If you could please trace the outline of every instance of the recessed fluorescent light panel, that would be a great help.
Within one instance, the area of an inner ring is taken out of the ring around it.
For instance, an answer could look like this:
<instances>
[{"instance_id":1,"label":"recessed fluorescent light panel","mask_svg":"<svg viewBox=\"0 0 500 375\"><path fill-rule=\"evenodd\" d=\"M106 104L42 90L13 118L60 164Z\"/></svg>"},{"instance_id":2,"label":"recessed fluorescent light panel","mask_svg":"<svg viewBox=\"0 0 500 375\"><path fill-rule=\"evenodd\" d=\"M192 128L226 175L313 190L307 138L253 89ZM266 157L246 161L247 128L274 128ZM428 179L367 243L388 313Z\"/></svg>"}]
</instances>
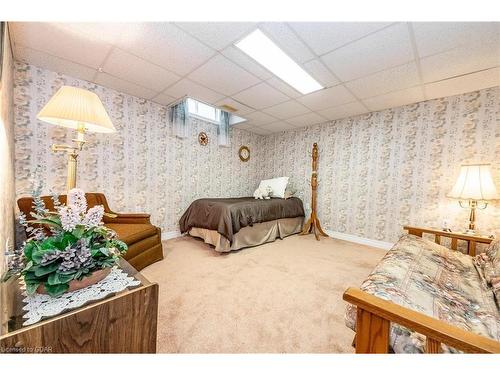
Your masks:
<instances>
[{"instance_id":1,"label":"recessed fluorescent light panel","mask_svg":"<svg viewBox=\"0 0 500 375\"><path fill-rule=\"evenodd\" d=\"M277 76L303 94L307 94L322 89L323 87L263 33L258 28L256 30L234 45L244 52Z\"/></svg>"}]
</instances>

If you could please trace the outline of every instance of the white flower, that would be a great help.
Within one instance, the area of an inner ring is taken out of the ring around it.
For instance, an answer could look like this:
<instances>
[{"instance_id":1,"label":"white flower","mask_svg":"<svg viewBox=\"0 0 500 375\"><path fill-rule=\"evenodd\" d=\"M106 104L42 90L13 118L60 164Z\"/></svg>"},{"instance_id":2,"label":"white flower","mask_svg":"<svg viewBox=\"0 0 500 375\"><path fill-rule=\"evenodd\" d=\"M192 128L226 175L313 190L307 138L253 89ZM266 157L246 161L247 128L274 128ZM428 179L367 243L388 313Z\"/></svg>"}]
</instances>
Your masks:
<instances>
[{"instance_id":1,"label":"white flower","mask_svg":"<svg viewBox=\"0 0 500 375\"><path fill-rule=\"evenodd\" d=\"M67 201L67 205L69 206L73 206L73 208L77 213L81 214L85 213L87 208L87 204L85 196L85 194L82 189L74 188L68 192Z\"/></svg>"},{"instance_id":2,"label":"white flower","mask_svg":"<svg viewBox=\"0 0 500 375\"><path fill-rule=\"evenodd\" d=\"M72 206L64 206L59 208L58 212L60 216L61 224L65 231L70 231L74 230L77 225L80 224L80 214L76 208L75 210L75 206L71 205Z\"/></svg>"},{"instance_id":3,"label":"white flower","mask_svg":"<svg viewBox=\"0 0 500 375\"><path fill-rule=\"evenodd\" d=\"M89 209L86 214L82 221L82 224L86 226L88 228L98 226L100 225L104 214L104 208L102 205L98 205Z\"/></svg>"}]
</instances>

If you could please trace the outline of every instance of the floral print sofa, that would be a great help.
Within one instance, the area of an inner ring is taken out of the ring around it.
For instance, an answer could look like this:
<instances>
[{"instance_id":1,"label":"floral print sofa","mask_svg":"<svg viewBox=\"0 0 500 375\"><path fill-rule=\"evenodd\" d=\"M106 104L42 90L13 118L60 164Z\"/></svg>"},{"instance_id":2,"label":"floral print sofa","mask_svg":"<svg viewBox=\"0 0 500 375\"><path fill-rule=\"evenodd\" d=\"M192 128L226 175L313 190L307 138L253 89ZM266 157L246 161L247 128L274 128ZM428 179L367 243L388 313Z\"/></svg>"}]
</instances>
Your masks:
<instances>
[{"instance_id":1,"label":"floral print sofa","mask_svg":"<svg viewBox=\"0 0 500 375\"><path fill-rule=\"evenodd\" d=\"M468 331L500 341L500 241L492 241L485 253L472 257L447 248L422 238L411 235L404 235L385 256L361 286L361 290L403 306L412 309ZM397 324L391 324L390 333L390 350L396 353L425 353L425 337ZM356 307L349 304L346 310L345 319L348 327L355 330L356 314ZM442 344L442 352L447 353L457 353L457 350Z\"/></svg>"}]
</instances>

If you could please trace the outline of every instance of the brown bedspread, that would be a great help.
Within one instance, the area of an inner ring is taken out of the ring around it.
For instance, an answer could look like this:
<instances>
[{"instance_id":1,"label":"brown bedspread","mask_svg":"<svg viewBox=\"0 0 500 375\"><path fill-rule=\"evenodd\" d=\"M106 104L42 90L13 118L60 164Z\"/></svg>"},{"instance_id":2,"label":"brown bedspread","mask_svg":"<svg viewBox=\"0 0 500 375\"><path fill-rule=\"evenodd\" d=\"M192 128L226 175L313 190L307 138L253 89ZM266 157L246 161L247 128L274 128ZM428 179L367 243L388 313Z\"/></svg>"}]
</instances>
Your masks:
<instances>
[{"instance_id":1,"label":"brown bedspread","mask_svg":"<svg viewBox=\"0 0 500 375\"><path fill-rule=\"evenodd\" d=\"M192 228L196 227L215 230L232 242L233 236L242 228L257 223L285 218L289 218L305 216L302 202L299 198L293 197L288 199L274 198L266 200L262 200L251 197L244 197L240 198L207 198L195 200L188 208L179 221L181 234L187 232Z\"/></svg>"}]
</instances>

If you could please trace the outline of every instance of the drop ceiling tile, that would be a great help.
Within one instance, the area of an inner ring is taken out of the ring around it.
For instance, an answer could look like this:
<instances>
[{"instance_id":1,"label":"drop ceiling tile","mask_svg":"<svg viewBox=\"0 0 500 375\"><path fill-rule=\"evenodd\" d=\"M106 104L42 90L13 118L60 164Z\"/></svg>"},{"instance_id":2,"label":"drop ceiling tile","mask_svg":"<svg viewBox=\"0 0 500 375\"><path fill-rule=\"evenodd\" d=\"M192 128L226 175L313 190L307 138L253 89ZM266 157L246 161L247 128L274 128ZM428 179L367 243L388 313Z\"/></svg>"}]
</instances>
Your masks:
<instances>
[{"instance_id":1,"label":"drop ceiling tile","mask_svg":"<svg viewBox=\"0 0 500 375\"><path fill-rule=\"evenodd\" d=\"M114 22L62 22L57 25L66 30L74 34L79 34L90 40L98 40L113 45L117 42L124 29L127 28L128 23Z\"/></svg>"},{"instance_id":2,"label":"drop ceiling tile","mask_svg":"<svg viewBox=\"0 0 500 375\"><path fill-rule=\"evenodd\" d=\"M224 97L224 95L217 93L186 78L184 78L165 90L164 93L168 95L176 98L180 98L185 96L189 96L195 99L211 103L214 103Z\"/></svg>"},{"instance_id":3,"label":"drop ceiling tile","mask_svg":"<svg viewBox=\"0 0 500 375\"><path fill-rule=\"evenodd\" d=\"M287 54L298 63L302 63L310 60L316 57L310 50L305 43L301 41L290 27L284 23L280 22L267 22L259 25L259 28Z\"/></svg>"},{"instance_id":4,"label":"drop ceiling tile","mask_svg":"<svg viewBox=\"0 0 500 375\"><path fill-rule=\"evenodd\" d=\"M295 127L299 127L317 124L323 122L327 121L327 119L314 112L310 112L299 116L288 119L286 121Z\"/></svg>"},{"instance_id":5,"label":"drop ceiling tile","mask_svg":"<svg viewBox=\"0 0 500 375\"><path fill-rule=\"evenodd\" d=\"M131 95L141 98L149 99L155 96L158 93L152 90L118 78L112 76L106 73L98 73L95 82L100 85L122 92Z\"/></svg>"},{"instance_id":6,"label":"drop ceiling tile","mask_svg":"<svg viewBox=\"0 0 500 375\"><path fill-rule=\"evenodd\" d=\"M290 130L294 128L294 127L286 122L282 121L277 121L279 122L275 122L262 126L261 128L272 132L276 132Z\"/></svg>"},{"instance_id":7,"label":"drop ceiling tile","mask_svg":"<svg viewBox=\"0 0 500 375\"><path fill-rule=\"evenodd\" d=\"M303 64L304 69L319 82L326 87L334 86L340 83L340 82L326 67L320 59L314 59Z\"/></svg>"},{"instance_id":8,"label":"drop ceiling tile","mask_svg":"<svg viewBox=\"0 0 500 375\"><path fill-rule=\"evenodd\" d=\"M273 122L277 121L277 119L276 118L265 113L260 111L257 111L252 113L246 114L245 118L246 118L253 124L260 126Z\"/></svg>"},{"instance_id":9,"label":"drop ceiling tile","mask_svg":"<svg viewBox=\"0 0 500 375\"><path fill-rule=\"evenodd\" d=\"M248 120L244 123L247 125L249 126L247 127L257 127L262 126L252 121Z\"/></svg>"},{"instance_id":10,"label":"drop ceiling tile","mask_svg":"<svg viewBox=\"0 0 500 375\"><path fill-rule=\"evenodd\" d=\"M410 87L415 86L420 84L420 81L415 61L397 67L386 70L349 82L345 83L345 86L351 90L358 98L367 98Z\"/></svg>"},{"instance_id":11,"label":"drop ceiling tile","mask_svg":"<svg viewBox=\"0 0 500 375\"><path fill-rule=\"evenodd\" d=\"M142 58L165 68L180 75L185 75L206 61L215 54L214 50L206 46L187 33L170 23L166 22L147 22L145 23L126 23L116 44L120 48Z\"/></svg>"},{"instance_id":12,"label":"drop ceiling tile","mask_svg":"<svg viewBox=\"0 0 500 375\"><path fill-rule=\"evenodd\" d=\"M291 86L286 83L280 79L276 77L274 77L270 79L265 82L280 91L291 98L297 98L303 95L300 93Z\"/></svg>"},{"instance_id":13,"label":"drop ceiling tile","mask_svg":"<svg viewBox=\"0 0 500 375\"><path fill-rule=\"evenodd\" d=\"M289 97L285 95L279 91L275 89L266 83L261 83L232 96L233 98L249 106L257 109L261 109L267 107L289 100Z\"/></svg>"},{"instance_id":14,"label":"drop ceiling tile","mask_svg":"<svg viewBox=\"0 0 500 375\"><path fill-rule=\"evenodd\" d=\"M320 111L319 113L325 117L330 120L335 120L353 116L369 112L369 111L361 102L357 101L351 103L345 104Z\"/></svg>"},{"instance_id":15,"label":"drop ceiling tile","mask_svg":"<svg viewBox=\"0 0 500 375\"><path fill-rule=\"evenodd\" d=\"M239 129L248 130L250 130L256 127L255 125L245 122L243 123L241 123L233 125L231 127Z\"/></svg>"},{"instance_id":16,"label":"drop ceiling tile","mask_svg":"<svg viewBox=\"0 0 500 375\"><path fill-rule=\"evenodd\" d=\"M108 73L114 76L133 82L142 86L147 87L155 91L161 91L180 79L178 75L119 49L115 48L108 57L103 67L104 72Z\"/></svg>"},{"instance_id":17,"label":"drop ceiling tile","mask_svg":"<svg viewBox=\"0 0 500 375\"><path fill-rule=\"evenodd\" d=\"M271 73L261 65L247 55L239 49L233 46L230 46L221 51L221 54L247 71L253 74L260 79L265 80L273 77L273 74Z\"/></svg>"},{"instance_id":18,"label":"drop ceiling tile","mask_svg":"<svg viewBox=\"0 0 500 375\"><path fill-rule=\"evenodd\" d=\"M391 23L361 22L297 22L289 24L311 48L317 55L321 55L340 47L346 44L389 25Z\"/></svg>"},{"instance_id":19,"label":"drop ceiling tile","mask_svg":"<svg viewBox=\"0 0 500 375\"><path fill-rule=\"evenodd\" d=\"M294 100L291 100L265 109L262 111L273 116L279 119L285 119L294 117L311 111L306 107Z\"/></svg>"},{"instance_id":20,"label":"drop ceiling tile","mask_svg":"<svg viewBox=\"0 0 500 375\"><path fill-rule=\"evenodd\" d=\"M363 104L372 111L376 111L391 108L397 107L413 103L415 103L425 100L424 95L422 87L415 87L406 89L362 100Z\"/></svg>"},{"instance_id":21,"label":"drop ceiling tile","mask_svg":"<svg viewBox=\"0 0 500 375\"><path fill-rule=\"evenodd\" d=\"M236 109L238 110L233 114L237 115L242 116L255 111L254 110L254 109L247 106L234 100L234 99L227 97L215 103L216 106L221 107L224 105L228 105Z\"/></svg>"},{"instance_id":22,"label":"drop ceiling tile","mask_svg":"<svg viewBox=\"0 0 500 375\"><path fill-rule=\"evenodd\" d=\"M190 79L223 94L230 95L245 89L259 82L259 79L233 63L222 55L216 55L206 63L197 69L189 75Z\"/></svg>"},{"instance_id":23,"label":"drop ceiling tile","mask_svg":"<svg viewBox=\"0 0 500 375\"><path fill-rule=\"evenodd\" d=\"M171 103L175 102L175 101L180 98L175 98L164 93L161 93L151 99L153 101L159 104L164 105L168 105Z\"/></svg>"},{"instance_id":24,"label":"drop ceiling tile","mask_svg":"<svg viewBox=\"0 0 500 375\"><path fill-rule=\"evenodd\" d=\"M255 128L251 128L247 129L247 130L257 134L260 135L268 135L273 133L272 131L258 127L253 127Z\"/></svg>"},{"instance_id":25,"label":"drop ceiling tile","mask_svg":"<svg viewBox=\"0 0 500 375\"><path fill-rule=\"evenodd\" d=\"M413 52L409 37L408 26L406 23L400 23L386 28L338 49L323 56L322 59L335 75L343 81L347 81L355 79L383 70L406 63L413 59Z\"/></svg>"},{"instance_id":26,"label":"drop ceiling tile","mask_svg":"<svg viewBox=\"0 0 500 375\"><path fill-rule=\"evenodd\" d=\"M302 97L297 100L309 108L314 111L323 109L342 104L351 102L357 100L343 85L339 85L326 89L320 90Z\"/></svg>"},{"instance_id":27,"label":"drop ceiling tile","mask_svg":"<svg viewBox=\"0 0 500 375\"><path fill-rule=\"evenodd\" d=\"M176 25L203 42L215 50L221 50L241 38L255 29L257 24L249 22L178 22Z\"/></svg>"},{"instance_id":28,"label":"drop ceiling tile","mask_svg":"<svg viewBox=\"0 0 500 375\"><path fill-rule=\"evenodd\" d=\"M411 24L414 32L417 49L420 57L423 57L438 53L460 46L472 46L485 43L499 43L500 31L500 23L496 22L415 22Z\"/></svg>"},{"instance_id":29,"label":"drop ceiling tile","mask_svg":"<svg viewBox=\"0 0 500 375\"><path fill-rule=\"evenodd\" d=\"M97 70L62 59L36 50L18 45L14 45L14 53L15 59L21 61L46 69L84 80L92 81L97 72Z\"/></svg>"},{"instance_id":30,"label":"drop ceiling tile","mask_svg":"<svg viewBox=\"0 0 500 375\"><path fill-rule=\"evenodd\" d=\"M423 79L425 83L436 81L456 76L490 68L500 65L500 43L481 43L476 45L459 47L421 59L420 62Z\"/></svg>"},{"instance_id":31,"label":"drop ceiling tile","mask_svg":"<svg viewBox=\"0 0 500 375\"><path fill-rule=\"evenodd\" d=\"M424 86L428 99L430 99L442 97L456 95L500 85L500 68L495 68L483 71L445 80L438 82L427 84Z\"/></svg>"},{"instance_id":32,"label":"drop ceiling tile","mask_svg":"<svg viewBox=\"0 0 500 375\"><path fill-rule=\"evenodd\" d=\"M26 22L21 23L13 22L9 24L14 44L34 49L66 60L93 68L99 68L111 49L111 45L98 40L93 40L84 35L75 32L71 32L64 28L64 24L54 23Z\"/></svg>"}]
</instances>

